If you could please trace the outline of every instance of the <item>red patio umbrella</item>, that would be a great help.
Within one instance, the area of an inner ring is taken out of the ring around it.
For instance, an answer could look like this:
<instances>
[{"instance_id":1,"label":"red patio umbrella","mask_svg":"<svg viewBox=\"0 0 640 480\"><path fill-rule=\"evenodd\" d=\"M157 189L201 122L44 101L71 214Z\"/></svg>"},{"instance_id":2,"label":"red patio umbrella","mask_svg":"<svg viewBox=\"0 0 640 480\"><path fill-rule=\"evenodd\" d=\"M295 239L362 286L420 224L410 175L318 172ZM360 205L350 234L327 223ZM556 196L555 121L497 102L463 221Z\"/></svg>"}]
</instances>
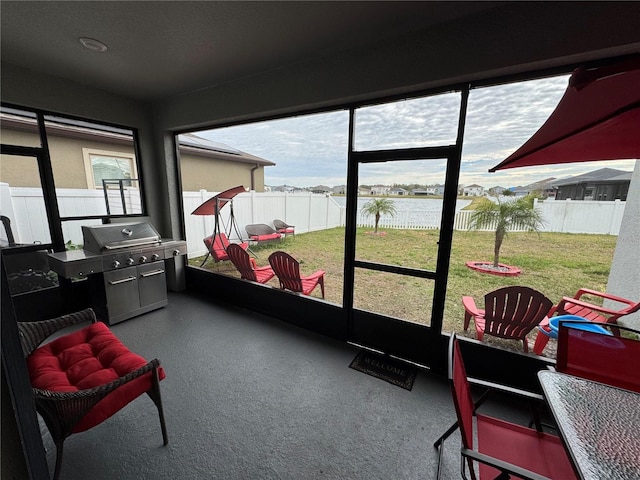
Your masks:
<instances>
[{"instance_id":1,"label":"red patio umbrella","mask_svg":"<svg viewBox=\"0 0 640 480\"><path fill-rule=\"evenodd\" d=\"M636 159L640 158L640 55L635 55L615 63L591 69L581 67L575 70L570 78L568 87L555 110L548 119L532 137L514 153L488 171L527 166L601 160Z\"/></svg>"}]
</instances>

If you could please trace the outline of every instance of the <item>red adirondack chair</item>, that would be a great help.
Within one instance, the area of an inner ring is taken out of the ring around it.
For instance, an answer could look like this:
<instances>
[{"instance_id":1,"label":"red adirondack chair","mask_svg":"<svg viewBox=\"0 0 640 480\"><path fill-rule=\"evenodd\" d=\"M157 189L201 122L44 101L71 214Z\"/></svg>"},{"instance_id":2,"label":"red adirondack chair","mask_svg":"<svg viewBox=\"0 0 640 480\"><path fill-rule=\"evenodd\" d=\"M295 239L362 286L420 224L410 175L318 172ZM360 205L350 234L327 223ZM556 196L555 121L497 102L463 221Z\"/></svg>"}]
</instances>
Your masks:
<instances>
[{"instance_id":1,"label":"red adirondack chair","mask_svg":"<svg viewBox=\"0 0 640 480\"><path fill-rule=\"evenodd\" d=\"M324 270L319 270L308 276L301 276L300 272L299 263L295 258L283 251L275 251L269 257L269 262L272 268L279 280L281 289L289 290L301 293L305 295L310 295L317 285L320 285L323 299L325 295L324 288Z\"/></svg>"},{"instance_id":2,"label":"red adirondack chair","mask_svg":"<svg viewBox=\"0 0 640 480\"><path fill-rule=\"evenodd\" d=\"M226 253L231 261L240 273L242 279L264 284L273 278L275 274L273 270L270 266L258 267L254 259L250 257L246 250L237 244L230 244L227 248Z\"/></svg>"},{"instance_id":3,"label":"red adirondack chair","mask_svg":"<svg viewBox=\"0 0 640 480\"><path fill-rule=\"evenodd\" d=\"M227 253L227 249L230 243L225 233L219 233L214 236L212 235L202 239L215 262L229 260ZM238 245L245 250L249 247L247 241L239 244Z\"/></svg>"},{"instance_id":4,"label":"red adirondack chair","mask_svg":"<svg viewBox=\"0 0 640 480\"><path fill-rule=\"evenodd\" d=\"M564 297L553 310L549 313L548 318L543 320L539 326L540 331L536 338L534 346L534 353L541 354L550 338L549 333L551 329L548 324L548 320L553 314L562 315L573 315L581 317L592 322L616 324L621 317L636 312L640 310L640 302L637 302L617 296L585 288L578 290L574 297ZM618 309L605 307L587 302L581 299L585 295L592 296L615 301L621 304L622 308ZM615 328L611 328L612 332L617 336L620 332Z\"/></svg>"},{"instance_id":5,"label":"red adirondack chair","mask_svg":"<svg viewBox=\"0 0 640 480\"><path fill-rule=\"evenodd\" d=\"M524 352L529 352L528 343L526 335L546 317L553 306L553 302L537 290L523 286L507 286L485 294L485 309L479 309L471 296L463 296L462 300L465 310L464 330L467 330L471 318L475 318L475 326L478 340L482 341L485 333L491 335L507 339L522 340Z\"/></svg>"}]
</instances>

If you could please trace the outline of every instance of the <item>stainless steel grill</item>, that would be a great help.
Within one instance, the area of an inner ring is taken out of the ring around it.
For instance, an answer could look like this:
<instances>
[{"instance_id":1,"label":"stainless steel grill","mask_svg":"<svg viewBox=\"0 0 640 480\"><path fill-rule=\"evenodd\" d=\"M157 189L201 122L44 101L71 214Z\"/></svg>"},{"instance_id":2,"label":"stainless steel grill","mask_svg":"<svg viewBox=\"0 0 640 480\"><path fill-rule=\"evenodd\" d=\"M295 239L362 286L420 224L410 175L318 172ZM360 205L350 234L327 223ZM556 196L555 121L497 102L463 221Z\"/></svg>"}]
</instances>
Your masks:
<instances>
[{"instance_id":1,"label":"stainless steel grill","mask_svg":"<svg viewBox=\"0 0 640 480\"><path fill-rule=\"evenodd\" d=\"M86 277L89 282L92 295L92 306L111 324L117 323L154 309L167 305L167 286L164 261L186 253L186 242L162 239L151 223L112 224L82 227L84 246L83 251L72 251L50 254L50 268L64 278L74 279Z\"/></svg>"}]
</instances>

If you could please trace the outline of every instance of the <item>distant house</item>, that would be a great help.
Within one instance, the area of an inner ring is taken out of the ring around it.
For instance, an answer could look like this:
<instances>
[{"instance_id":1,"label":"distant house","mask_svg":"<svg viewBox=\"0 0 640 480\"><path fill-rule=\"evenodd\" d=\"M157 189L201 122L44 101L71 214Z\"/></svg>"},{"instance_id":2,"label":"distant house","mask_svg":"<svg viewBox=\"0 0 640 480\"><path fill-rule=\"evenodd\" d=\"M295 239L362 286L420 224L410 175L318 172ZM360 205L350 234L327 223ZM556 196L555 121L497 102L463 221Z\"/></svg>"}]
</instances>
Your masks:
<instances>
[{"instance_id":1,"label":"distant house","mask_svg":"<svg viewBox=\"0 0 640 480\"><path fill-rule=\"evenodd\" d=\"M392 188L389 190L389 194L392 195L407 195L408 193L408 191L402 188Z\"/></svg>"},{"instance_id":2,"label":"distant house","mask_svg":"<svg viewBox=\"0 0 640 480\"><path fill-rule=\"evenodd\" d=\"M553 183L556 189L556 200L563 200L568 199L575 200L587 200L610 201L617 200L626 201L632 174L632 172L625 171L609 168L604 168L587 173L559 180Z\"/></svg>"},{"instance_id":3,"label":"distant house","mask_svg":"<svg viewBox=\"0 0 640 480\"><path fill-rule=\"evenodd\" d=\"M488 189L488 193L493 196L498 196L502 195L504 191L509 190L508 188L500 186L495 186Z\"/></svg>"},{"instance_id":4,"label":"distant house","mask_svg":"<svg viewBox=\"0 0 640 480\"><path fill-rule=\"evenodd\" d=\"M332 188L324 185L319 185L309 188L309 189L312 193L321 194L325 194L330 193L332 192Z\"/></svg>"},{"instance_id":5,"label":"distant house","mask_svg":"<svg viewBox=\"0 0 640 480\"><path fill-rule=\"evenodd\" d=\"M380 185L375 185L371 187L370 192L371 195L388 195L390 190L390 186Z\"/></svg>"},{"instance_id":6,"label":"distant house","mask_svg":"<svg viewBox=\"0 0 640 480\"><path fill-rule=\"evenodd\" d=\"M445 187L444 185L436 184L437 185L430 186L429 185L428 190L433 192L433 195L442 196L444 195L444 191Z\"/></svg>"},{"instance_id":7,"label":"distant house","mask_svg":"<svg viewBox=\"0 0 640 480\"><path fill-rule=\"evenodd\" d=\"M476 184L472 184L472 185L465 186L463 189L463 195L466 196L482 196L484 193L484 187L481 186Z\"/></svg>"},{"instance_id":8,"label":"distant house","mask_svg":"<svg viewBox=\"0 0 640 480\"><path fill-rule=\"evenodd\" d=\"M332 189L332 193L334 194L345 195L346 193L346 185L341 185L337 186L334 186Z\"/></svg>"},{"instance_id":9,"label":"distant house","mask_svg":"<svg viewBox=\"0 0 640 480\"><path fill-rule=\"evenodd\" d=\"M412 195L420 196L429 195L433 195L426 189L412 189L411 192Z\"/></svg>"},{"instance_id":10,"label":"distant house","mask_svg":"<svg viewBox=\"0 0 640 480\"><path fill-rule=\"evenodd\" d=\"M525 186L521 186L515 187L511 190L515 196L523 197L534 193L539 194L545 198L554 198L556 193L554 183L556 179L555 177L551 177L540 181L535 182Z\"/></svg>"}]
</instances>

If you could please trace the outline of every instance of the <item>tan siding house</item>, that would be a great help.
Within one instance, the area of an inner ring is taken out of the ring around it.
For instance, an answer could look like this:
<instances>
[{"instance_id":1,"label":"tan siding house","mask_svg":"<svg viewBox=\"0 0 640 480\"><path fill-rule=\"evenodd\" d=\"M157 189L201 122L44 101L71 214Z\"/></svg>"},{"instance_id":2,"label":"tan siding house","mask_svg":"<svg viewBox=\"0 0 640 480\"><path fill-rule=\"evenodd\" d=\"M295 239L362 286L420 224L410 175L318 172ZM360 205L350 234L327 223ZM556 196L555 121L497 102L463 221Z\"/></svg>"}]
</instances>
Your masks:
<instances>
[{"instance_id":1,"label":"tan siding house","mask_svg":"<svg viewBox=\"0 0 640 480\"><path fill-rule=\"evenodd\" d=\"M47 135L55 180L57 188L84 189L101 188L102 184L95 163L96 159L103 159L123 165L126 172L126 178L138 179L136 156L132 132L116 128L105 131L87 127L83 122L59 124L47 122ZM192 134L179 135L180 163L183 191L221 191L232 185L241 185L259 192L264 191L264 166L275 166L275 163L202 138ZM0 162L0 181L8 184L12 187L40 187L37 162L26 157L3 155ZM29 146L39 146L39 140L35 120L2 114L2 144ZM108 172L102 175L106 178L115 178Z\"/></svg>"}]
</instances>

